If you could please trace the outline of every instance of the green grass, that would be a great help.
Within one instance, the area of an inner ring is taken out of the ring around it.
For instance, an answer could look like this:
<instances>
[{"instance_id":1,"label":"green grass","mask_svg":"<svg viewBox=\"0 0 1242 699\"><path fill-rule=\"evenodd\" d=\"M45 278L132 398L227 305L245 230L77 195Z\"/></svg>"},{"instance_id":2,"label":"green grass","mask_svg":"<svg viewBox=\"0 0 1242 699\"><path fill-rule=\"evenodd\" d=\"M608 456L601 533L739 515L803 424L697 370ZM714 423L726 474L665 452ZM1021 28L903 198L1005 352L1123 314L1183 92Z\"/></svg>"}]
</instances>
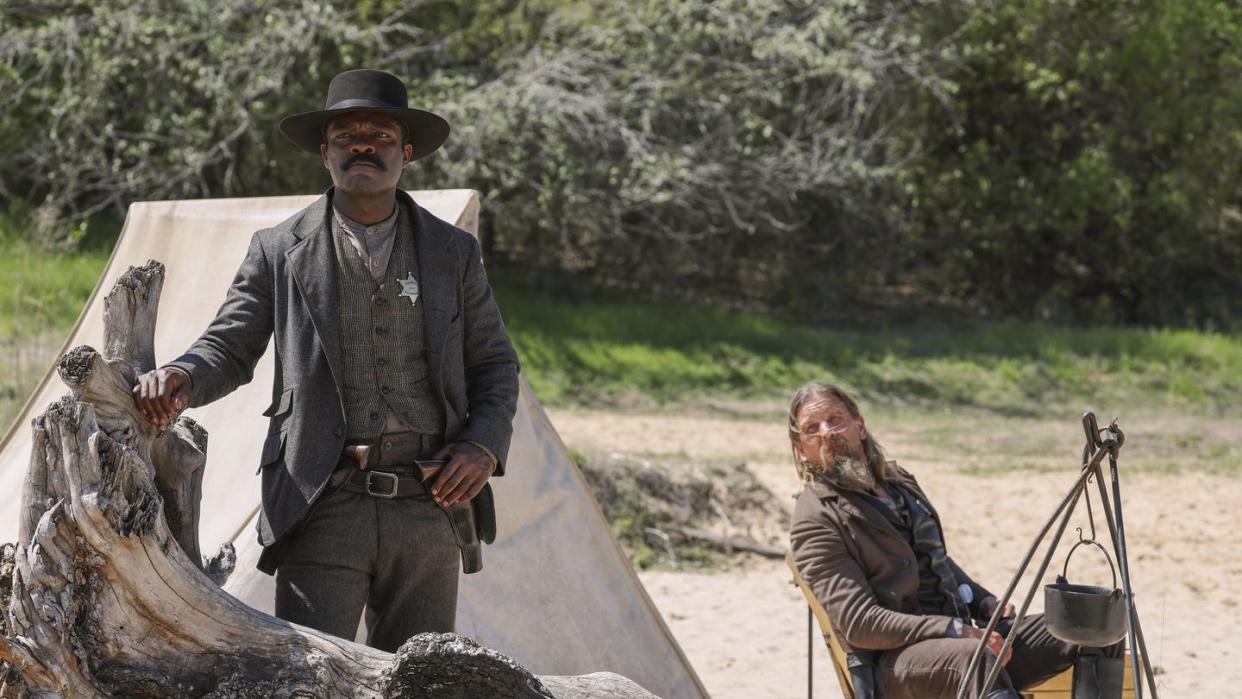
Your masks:
<instances>
[{"instance_id":1,"label":"green grass","mask_svg":"<svg viewBox=\"0 0 1242 699\"><path fill-rule=\"evenodd\" d=\"M10 340L29 335L33 329L66 330L72 326L104 267L108 257L107 251L91 251L72 253L42 251L27 242L0 240L0 324L0 338Z\"/></svg>"},{"instance_id":2,"label":"green grass","mask_svg":"<svg viewBox=\"0 0 1242 699\"><path fill-rule=\"evenodd\" d=\"M725 410L758 414L779 411L792 390L812 377L840 382L877 407L972 408L1000 415L1029 416L1060 414L1065 405L1123 406L1127 409L1175 410L1218 415L1236 414L1242 392L1242 336L1171 329L1051 327L1033 323L911 324L869 329L821 329L788 324L760 314L706 309L675 303L550 294L529 289L496 274L496 294L523 363L523 372L543 401L553 404L664 407L731 401ZM105 265L116 222L95 226L75 253L45 249L19 234L13 218L0 215L0 425L7 425L62 343Z\"/></svg>"},{"instance_id":3,"label":"green grass","mask_svg":"<svg viewBox=\"0 0 1242 699\"><path fill-rule=\"evenodd\" d=\"M38 381L47 370L71 329L105 265L110 252L110 240L116 233L104 234L101 243L90 239L73 252L39 244L23 231L17 217L0 213L0 435L4 432Z\"/></svg>"},{"instance_id":4,"label":"green grass","mask_svg":"<svg viewBox=\"0 0 1242 699\"><path fill-rule=\"evenodd\" d=\"M727 394L743 399L786 398L794 388L813 377L836 381L881 404L977 408L995 413L1029 416L1050 414L1058 403L1122 405L1160 410L1171 408L1218 414L1235 412L1242 387L1242 336L1181 330L1121 328L1067 328L1028 323L980 323L958 326L918 324L878 329L819 329L792 325L758 314L701 309L680 304L558 296L537 292L500 280L495 291L523 362L524 373L542 400L555 404L625 403L628 396L640 395L661 403L682 404L705 396Z\"/></svg>"}]
</instances>

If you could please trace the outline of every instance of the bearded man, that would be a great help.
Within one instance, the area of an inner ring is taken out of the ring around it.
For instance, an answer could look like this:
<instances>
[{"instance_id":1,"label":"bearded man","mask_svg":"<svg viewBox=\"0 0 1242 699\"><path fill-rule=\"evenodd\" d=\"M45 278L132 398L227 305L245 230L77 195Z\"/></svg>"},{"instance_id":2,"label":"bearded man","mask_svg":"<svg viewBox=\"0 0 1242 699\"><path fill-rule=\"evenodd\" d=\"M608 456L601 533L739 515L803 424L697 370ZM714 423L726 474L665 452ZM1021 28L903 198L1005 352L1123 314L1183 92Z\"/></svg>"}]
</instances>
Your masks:
<instances>
[{"instance_id":1,"label":"bearded man","mask_svg":"<svg viewBox=\"0 0 1242 699\"><path fill-rule=\"evenodd\" d=\"M261 451L262 497L260 570L276 576L275 613L282 618L352 640L365 607L369 646L392 652L417 632L453 630L456 616L459 556L466 574L481 568L480 543L494 538L495 520L489 477L502 475L518 397L517 358L488 285L477 239L426 212L397 186L404 167L440 148L450 129L441 116L408 107L406 86L395 76L376 70L351 70L334 77L329 86L325 109L286 117L279 128L295 146L318 157L334 183L323 197L276 226L256 233L216 319L182 357L141 377L133 392L140 410L155 423L167 422L183 407L210 404L248 381L270 338L275 335L275 372L268 435Z\"/></svg>"},{"instance_id":2,"label":"bearded man","mask_svg":"<svg viewBox=\"0 0 1242 699\"><path fill-rule=\"evenodd\" d=\"M1014 620L1013 604L1006 604L998 630L987 639L988 650L974 675L966 676L972 654L985 633L983 629L999 605L997 598L968 576L948 554L939 515L912 475L886 458L852 397L840 387L813 381L796 392L789 410L789 434L796 467L803 484L792 519L791 545L799 571L829 615L837 638L844 645L861 686L869 684L880 699L924 699L956 696L962 682L971 698L978 698L1004 641L1001 633L1017 635L988 699L1019 699L1018 691L1035 685L1075 665L1074 699L1118 699L1121 695L1123 643L1095 650L1066 644L1048 633L1041 614Z\"/></svg>"}]
</instances>

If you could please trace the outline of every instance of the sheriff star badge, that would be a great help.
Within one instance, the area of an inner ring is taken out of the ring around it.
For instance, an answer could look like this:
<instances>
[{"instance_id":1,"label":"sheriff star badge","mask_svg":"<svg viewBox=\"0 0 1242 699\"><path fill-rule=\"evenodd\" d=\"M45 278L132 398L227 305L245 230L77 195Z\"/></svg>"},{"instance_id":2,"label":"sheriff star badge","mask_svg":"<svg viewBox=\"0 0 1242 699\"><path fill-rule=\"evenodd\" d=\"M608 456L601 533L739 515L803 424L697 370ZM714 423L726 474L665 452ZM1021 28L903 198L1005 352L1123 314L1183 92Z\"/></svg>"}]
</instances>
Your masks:
<instances>
[{"instance_id":1,"label":"sheriff star badge","mask_svg":"<svg viewBox=\"0 0 1242 699\"><path fill-rule=\"evenodd\" d=\"M402 290L398 296L408 297L412 306L416 304L419 296L419 286L418 282L410 271L405 279L397 279L396 281L401 284Z\"/></svg>"}]
</instances>

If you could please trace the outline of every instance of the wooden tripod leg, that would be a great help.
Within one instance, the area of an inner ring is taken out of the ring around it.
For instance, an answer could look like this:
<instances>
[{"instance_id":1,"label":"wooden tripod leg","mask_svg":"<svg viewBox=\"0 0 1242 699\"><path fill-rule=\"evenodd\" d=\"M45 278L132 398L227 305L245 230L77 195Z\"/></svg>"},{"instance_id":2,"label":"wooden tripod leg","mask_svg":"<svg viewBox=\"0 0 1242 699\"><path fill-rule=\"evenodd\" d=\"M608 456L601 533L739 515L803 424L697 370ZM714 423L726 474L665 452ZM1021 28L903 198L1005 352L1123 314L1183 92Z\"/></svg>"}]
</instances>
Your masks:
<instances>
[{"instance_id":1,"label":"wooden tripod leg","mask_svg":"<svg viewBox=\"0 0 1242 699\"><path fill-rule=\"evenodd\" d=\"M1128 640L1131 648L1131 663L1137 697L1143 697L1138 673L1139 657L1141 655L1144 674L1153 699L1158 697L1154 678L1154 674L1146 646L1137 609L1130 594L1128 582L1128 561L1124 564L1120 562L1123 558L1124 549L1118 546L1118 528L1102 477L1102 468L1097 465L1095 469L1096 480L1107 524L1113 542L1114 554L1119 558L1119 565L1123 565L1123 585L1127 586L1124 591L1129 601L1127 619L1130 625L1131 636ZM1115 460L1110 460L1110 466L1113 470L1114 479L1117 477ZM1120 497L1114 488L1115 503L1120 506Z\"/></svg>"}]
</instances>

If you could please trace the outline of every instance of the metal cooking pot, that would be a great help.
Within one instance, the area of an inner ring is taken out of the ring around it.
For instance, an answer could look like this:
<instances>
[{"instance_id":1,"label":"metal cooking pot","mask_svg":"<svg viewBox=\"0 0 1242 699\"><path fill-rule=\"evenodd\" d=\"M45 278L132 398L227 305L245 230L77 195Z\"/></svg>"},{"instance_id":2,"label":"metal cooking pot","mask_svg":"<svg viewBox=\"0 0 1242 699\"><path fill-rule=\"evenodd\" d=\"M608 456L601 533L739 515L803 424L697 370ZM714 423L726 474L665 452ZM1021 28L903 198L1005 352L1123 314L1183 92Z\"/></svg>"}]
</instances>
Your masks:
<instances>
[{"instance_id":1,"label":"metal cooking pot","mask_svg":"<svg viewBox=\"0 0 1242 699\"><path fill-rule=\"evenodd\" d=\"M1073 547L1067 556L1063 570L1054 583L1044 586L1045 614L1046 627L1053 636L1068 643L1091 647L1104 647L1120 641L1126 634L1126 612L1122 590L1116 588L1116 571L1112 561L1104 547L1092 539L1082 539ZM1108 561L1113 579L1113 589L1087 585L1072 584L1067 581L1066 574L1069 561L1077 547L1088 542L1100 548Z\"/></svg>"}]
</instances>

